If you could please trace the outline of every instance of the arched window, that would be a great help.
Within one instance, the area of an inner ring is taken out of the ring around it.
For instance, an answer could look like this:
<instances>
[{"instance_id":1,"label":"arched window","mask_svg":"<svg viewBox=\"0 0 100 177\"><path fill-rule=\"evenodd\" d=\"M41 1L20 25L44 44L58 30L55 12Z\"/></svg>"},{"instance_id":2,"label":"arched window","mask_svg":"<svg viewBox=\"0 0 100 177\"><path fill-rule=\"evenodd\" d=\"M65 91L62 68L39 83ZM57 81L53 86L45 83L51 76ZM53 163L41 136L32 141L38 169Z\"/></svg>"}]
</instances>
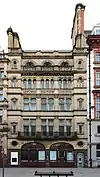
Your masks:
<instances>
[{"instance_id":1,"label":"arched window","mask_svg":"<svg viewBox=\"0 0 100 177\"><path fill-rule=\"evenodd\" d=\"M46 88L49 88L49 81L50 80L46 79Z\"/></svg>"},{"instance_id":2,"label":"arched window","mask_svg":"<svg viewBox=\"0 0 100 177\"><path fill-rule=\"evenodd\" d=\"M83 83L83 81L81 77L78 79L78 87L82 87Z\"/></svg>"},{"instance_id":3,"label":"arched window","mask_svg":"<svg viewBox=\"0 0 100 177\"><path fill-rule=\"evenodd\" d=\"M67 87L70 88L72 87L72 82L70 78L69 78L67 82Z\"/></svg>"},{"instance_id":4,"label":"arched window","mask_svg":"<svg viewBox=\"0 0 100 177\"><path fill-rule=\"evenodd\" d=\"M68 67L69 63L68 65L68 62L62 62L61 65L63 67Z\"/></svg>"},{"instance_id":5,"label":"arched window","mask_svg":"<svg viewBox=\"0 0 100 177\"><path fill-rule=\"evenodd\" d=\"M31 79L29 79L28 82L28 88L31 88Z\"/></svg>"},{"instance_id":6,"label":"arched window","mask_svg":"<svg viewBox=\"0 0 100 177\"><path fill-rule=\"evenodd\" d=\"M11 108L12 110L16 110L17 108L17 99L15 98L11 100Z\"/></svg>"},{"instance_id":7,"label":"arched window","mask_svg":"<svg viewBox=\"0 0 100 177\"><path fill-rule=\"evenodd\" d=\"M13 87L17 87L17 82L15 76L13 79Z\"/></svg>"},{"instance_id":8,"label":"arched window","mask_svg":"<svg viewBox=\"0 0 100 177\"><path fill-rule=\"evenodd\" d=\"M51 63L49 62L45 62L43 66L46 67L50 67L51 65Z\"/></svg>"},{"instance_id":9,"label":"arched window","mask_svg":"<svg viewBox=\"0 0 100 177\"><path fill-rule=\"evenodd\" d=\"M36 88L36 79L34 79L33 82L33 88Z\"/></svg>"},{"instance_id":10,"label":"arched window","mask_svg":"<svg viewBox=\"0 0 100 177\"><path fill-rule=\"evenodd\" d=\"M67 86L67 82L65 78L63 81L63 88L66 88Z\"/></svg>"},{"instance_id":11,"label":"arched window","mask_svg":"<svg viewBox=\"0 0 100 177\"><path fill-rule=\"evenodd\" d=\"M41 79L41 88L44 88L44 79Z\"/></svg>"},{"instance_id":12,"label":"arched window","mask_svg":"<svg viewBox=\"0 0 100 177\"><path fill-rule=\"evenodd\" d=\"M23 84L24 84L24 88L27 88L27 81L28 80L24 79Z\"/></svg>"},{"instance_id":13,"label":"arched window","mask_svg":"<svg viewBox=\"0 0 100 177\"><path fill-rule=\"evenodd\" d=\"M54 80L52 78L50 81L50 87L53 88L54 88Z\"/></svg>"},{"instance_id":14,"label":"arched window","mask_svg":"<svg viewBox=\"0 0 100 177\"><path fill-rule=\"evenodd\" d=\"M59 78L58 83L59 88L62 88L62 80L60 79Z\"/></svg>"},{"instance_id":15,"label":"arched window","mask_svg":"<svg viewBox=\"0 0 100 177\"><path fill-rule=\"evenodd\" d=\"M13 68L17 68L17 63L14 59L13 64Z\"/></svg>"},{"instance_id":16,"label":"arched window","mask_svg":"<svg viewBox=\"0 0 100 177\"><path fill-rule=\"evenodd\" d=\"M34 70L34 64L31 62L27 62L24 67L25 70Z\"/></svg>"}]
</instances>

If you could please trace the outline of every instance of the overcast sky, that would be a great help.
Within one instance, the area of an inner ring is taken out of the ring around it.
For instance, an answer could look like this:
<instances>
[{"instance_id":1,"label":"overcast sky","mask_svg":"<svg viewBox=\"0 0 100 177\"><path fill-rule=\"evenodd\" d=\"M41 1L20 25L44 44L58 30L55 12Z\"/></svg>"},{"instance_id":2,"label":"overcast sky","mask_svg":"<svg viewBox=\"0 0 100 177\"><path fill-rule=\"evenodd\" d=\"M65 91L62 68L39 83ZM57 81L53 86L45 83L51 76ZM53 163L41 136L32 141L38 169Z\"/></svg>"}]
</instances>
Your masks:
<instances>
[{"instance_id":1,"label":"overcast sky","mask_svg":"<svg viewBox=\"0 0 100 177\"><path fill-rule=\"evenodd\" d=\"M86 5L85 14L85 30L87 30L92 29L95 24L100 22L100 0L46 0L0 0L0 44L2 48L7 49L7 36L6 32L8 27L12 27L14 31L18 32L20 38L21 44L23 49L44 50L61 50L70 49L72 48L71 37L71 32L74 14L75 12L75 7L77 3L83 3L83 5Z\"/></svg>"}]
</instances>

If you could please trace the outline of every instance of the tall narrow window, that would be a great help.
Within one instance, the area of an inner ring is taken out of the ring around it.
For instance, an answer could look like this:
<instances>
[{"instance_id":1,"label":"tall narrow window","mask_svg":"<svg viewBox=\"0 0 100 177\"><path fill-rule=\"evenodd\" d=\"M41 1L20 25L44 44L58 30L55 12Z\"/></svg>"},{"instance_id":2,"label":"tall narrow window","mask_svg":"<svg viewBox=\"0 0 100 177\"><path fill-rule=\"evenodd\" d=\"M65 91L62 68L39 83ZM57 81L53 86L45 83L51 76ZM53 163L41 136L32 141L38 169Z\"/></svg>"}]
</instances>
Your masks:
<instances>
[{"instance_id":1,"label":"tall narrow window","mask_svg":"<svg viewBox=\"0 0 100 177\"><path fill-rule=\"evenodd\" d=\"M64 128L65 122L64 124L64 119L60 119L59 122L59 136L64 136Z\"/></svg>"},{"instance_id":2,"label":"tall narrow window","mask_svg":"<svg viewBox=\"0 0 100 177\"><path fill-rule=\"evenodd\" d=\"M16 124L13 124L12 127L12 133L15 134L16 132Z\"/></svg>"},{"instance_id":3,"label":"tall narrow window","mask_svg":"<svg viewBox=\"0 0 100 177\"><path fill-rule=\"evenodd\" d=\"M27 88L27 81L28 80L24 79L23 84L24 84L24 88Z\"/></svg>"},{"instance_id":4,"label":"tall narrow window","mask_svg":"<svg viewBox=\"0 0 100 177\"><path fill-rule=\"evenodd\" d=\"M79 77L78 82L78 87L82 87L83 82L81 77L80 79Z\"/></svg>"},{"instance_id":5,"label":"tall narrow window","mask_svg":"<svg viewBox=\"0 0 100 177\"><path fill-rule=\"evenodd\" d=\"M46 119L42 119L41 122L41 132L42 136L46 136L47 134L47 120Z\"/></svg>"},{"instance_id":6,"label":"tall narrow window","mask_svg":"<svg viewBox=\"0 0 100 177\"><path fill-rule=\"evenodd\" d=\"M78 109L81 110L83 109L83 99L79 98L81 99L78 99Z\"/></svg>"},{"instance_id":7,"label":"tall narrow window","mask_svg":"<svg viewBox=\"0 0 100 177\"><path fill-rule=\"evenodd\" d=\"M82 63L81 59L78 63L78 69L81 69L82 67Z\"/></svg>"},{"instance_id":8,"label":"tall narrow window","mask_svg":"<svg viewBox=\"0 0 100 177\"><path fill-rule=\"evenodd\" d=\"M48 122L48 130L49 136L53 136L54 123L54 120L53 119L49 119Z\"/></svg>"},{"instance_id":9,"label":"tall narrow window","mask_svg":"<svg viewBox=\"0 0 100 177\"><path fill-rule=\"evenodd\" d=\"M30 119L30 123L31 131L31 136L35 136L36 132L36 119Z\"/></svg>"},{"instance_id":10,"label":"tall narrow window","mask_svg":"<svg viewBox=\"0 0 100 177\"><path fill-rule=\"evenodd\" d=\"M71 109L71 99L70 98L66 98L66 110L70 111Z\"/></svg>"},{"instance_id":11,"label":"tall narrow window","mask_svg":"<svg viewBox=\"0 0 100 177\"><path fill-rule=\"evenodd\" d=\"M79 134L83 134L83 125L80 124L79 127Z\"/></svg>"},{"instance_id":12,"label":"tall narrow window","mask_svg":"<svg viewBox=\"0 0 100 177\"><path fill-rule=\"evenodd\" d=\"M17 62L15 61L13 61L13 68L17 68Z\"/></svg>"},{"instance_id":13,"label":"tall narrow window","mask_svg":"<svg viewBox=\"0 0 100 177\"><path fill-rule=\"evenodd\" d=\"M62 88L62 80L60 78L58 81L59 88Z\"/></svg>"},{"instance_id":14,"label":"tall narrow window","mask_svg":"<svg viewBox=\"0 0 100 177\"><path fill-rule=\"evenodd\" d=\"M59 109L60 111L64 111L64 98L60 98L59 101Z\"/></svg>"},{"instance_id":15,"label":"tall narrow window","mask_svg":"<svg viewBox=\"0 0 100 177\"><path fill-rule=\"evenodd\" d=\"M17 108L17 100L16 99L12 99L11 101L12 103L12 107L11 105L12 110L16 110Z\"/></svg>"},{"instance_id":16,"label":"tall narrow window","mask_svg":"<svg viewBox=\"0 0 100 177\"><path fill-rule=\"evenodd\" d=\"M71 79L68 79L67 83L67 87L70 88L72 87L72 83Z\"/></svg>"},{"instance_id":17,"label":"tall narrow window","mask_svg":"<svg viewBox=\"0 0 100 177\"><path fill-rule=\"evenodd\" d=\"M71 135L71 120L66 120L66 135L69 136Z\"/></svg>"},{"instance_id":18,"label":"tall narrow window","mask_svg":"<svg viewBox=\"0 0 100 177\"><path fill-rule=\"evenodd\" d=\"M3 78L4 76L4 72L2 71L0 71L0 78Z\"/></svg>"},{"instance_id":19,"label":"tall narrow window","mask_svg":"<svg viewBox=\"0 0 100 177\"><path fill-rule=\"evenodd\" d=\"M41 83L41 88L44 88L44 80L42 78Z\"/></svg>"},{"instance_id":20,"label":"tall narrow window","mask_svg":"<svg viewBox=\"0 0 100 177\"><path fill-rule=\"evenodd\" d=\"M100 72L96 72L96 85L99 86L100 86Z\"/></svg>"},{"instance_id":21,"label":"tall narrow window","mask_svg":"<svg viewBox=\"0 0 100 177\"><path fill-rule=\"evenodd\" d=\"M28 88L31 88L31 79L29 79L28 82Z\"/></svg>"},{"instance_id":22,"label":"tall narrow window","mask_svg":"<svg viewBox=\"0 0 100 177\"><path fill-rule=\"evenodd\" d=\"M36 98L31 98L30 101L30 110L32 110L36 111Z\"/></svg>"},{"instance_id":23,"label":"tall narrow window","mask_svg":"<svg viewBox=\"0 0 100 177\"><path fill-rule=\"evenodd\" d=\"M47 109L47 105L46 98L42 98L41 101L41 109L42 111L46 111Z\"/></svg>"},{"instance_id":24,"label":"tall narrow window","mask_svg":"<svg viewBox=\"0 0 100 177\"><path fill-rule=\"evenodd\" d=\"M23 122L23 128L24 136L29 136L29 119L24 119Z\"/></svg>"},{"instance_id":25,"label":"tall narrow window","mask_svg":"<svg viewBox=\"0 0 100 177\"><path fill-rule=\"evenodd\" d=\"M49 98L48 100L49 110L50 111L54 110L54 99L53 98Z\"/></svg>"},{"instance_id":26,"label":"tall narrow window","mask_svg":"<svg viewBox=\"0 0 100 177\"><path fill-rule=\"evenodd\" d=\"M50 81L50 87L53 88L54 88L54 80L52 78Z\"/></svg>"},{"instance_id":27,"label":"tall narrow window","mask_svg":"<svg viewBox=\"0 0 100 177\"><path fill-rule=\"evenodd\" d=\"M24 110L29 110L29 98L24 98Z\"/></svg>"},{"instance_id":28,"label":"tall narrow window","mask_svg":"<svg viewBox=\"0 0 100 177\"><path fill-rule=\"evenodd\" d=\"M34 79L33 82L33 88L36 88L36 79Z\"/></svg>"},{"instance_id":29,"label":"tall narrow window","mask_svg":"<svg viewBox=\"0 0 100 177\"><path fill-rule=\"evenodd\" d=\"M63 88L66 88L67 86L67 82L65 78L63 81Z\"/></svg>"},{"instance_id":30,"label":"tall narrow window","mask_svg":"<svg viewBox=\"0 0 100 177\"><path fill-rule=\"evenodd\" d=\"M100 97L97 97L96 100L96 118L99 119L100 119Z\"/></svg>"},{"instance_id":31,"label":"tall narrow window","mask_svg":"<svg viewBox=\"0 0 100 177\"><path fill-rule=\"evenodd\" d=\"M50 80L46 79L46 88L49 88L49 81Z\"/></svg>"},{"instance_id":32,"label":"tall narrow window","mask_svg":"<svg viewBox=\"0 0 100 177\"><path fill-rule=\"evenodd\" d=\"M3 101L3 89L0 89L0 101Z\"/></svg>"},{"instance_id":33,"label":"tall narrow window","mask_svg":"<svg viewBox=\"0 0 100 177\"><path fill-rule=\"evenodd\" d=\"M17 87L17 83L16 78L13 78L13 87Z\"/></svg>"}]
</instances>

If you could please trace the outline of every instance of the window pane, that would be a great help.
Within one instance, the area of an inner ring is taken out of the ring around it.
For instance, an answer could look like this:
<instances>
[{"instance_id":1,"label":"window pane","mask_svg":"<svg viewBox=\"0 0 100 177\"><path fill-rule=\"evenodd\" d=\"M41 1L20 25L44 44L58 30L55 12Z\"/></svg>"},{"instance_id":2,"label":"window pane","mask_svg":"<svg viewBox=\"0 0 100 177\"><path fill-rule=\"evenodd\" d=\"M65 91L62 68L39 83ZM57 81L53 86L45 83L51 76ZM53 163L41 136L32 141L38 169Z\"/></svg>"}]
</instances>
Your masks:
<instances>
[{"instance_id":1,"label":"window pane","mask_svg":"<svg viewBox=\"0 0 100 177\"><path fill-rule=\"evenodd\" d=\"M52 78L50 82L51 88L55 87L54 86L54 80Z\"/></svg>"},{"instance_id":2,"label":"window pane","mask_svg":"<svg viewBox=\"0 0 100 177\"><path fill-rule=\"evenodd\" d=\"M28 88L31 88L31 80L28 80Z\"/></svg>"},{"instance_id":3,"label":"window pane","mask_svg":"<svg viewBox=\"0 0 100 177\"><path fill-rule=\"evenodd\" d=\"M96 62L100 62L100 53L96 53Z\"/></svg>"}]
</instances>

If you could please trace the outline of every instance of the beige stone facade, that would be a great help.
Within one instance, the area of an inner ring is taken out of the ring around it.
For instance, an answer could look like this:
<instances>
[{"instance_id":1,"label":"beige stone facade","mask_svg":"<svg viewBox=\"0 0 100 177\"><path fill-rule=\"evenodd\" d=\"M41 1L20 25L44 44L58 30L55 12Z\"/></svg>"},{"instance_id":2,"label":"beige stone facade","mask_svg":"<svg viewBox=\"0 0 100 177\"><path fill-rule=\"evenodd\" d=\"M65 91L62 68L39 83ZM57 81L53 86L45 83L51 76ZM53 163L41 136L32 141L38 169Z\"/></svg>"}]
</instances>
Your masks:
<instances>
[{"instance_id":1,"label":"beige stone facade","mask_svg":"<svg viewBox=\"0 0 100 177\"><path fill-rule=\"evenodd\" d=\"M25 154L22 158L22 149L25 144L32 144L34 147L34 143L43 145L44 149L41 148L39 149L46 153L44 159L40 160L39 164L50 166L49 164L56 166L59 163L64 165L65 161L68 166L81 166L83 167L87 165L87 123L86 121L87 115L87 51L85 42L86 36L82 29L83 17L81 20L81 13L83 13L85 8L82 4L78 4L75 10L75 14L72 32L73 49L70 51L23 51L21 46L19 37L17 33L13 32L12 28L7 29L8 39L8 51L7 56L3 56L0 60L0 72L3 70L4 74L1 79L1 89L3 89L3 95L4 101L1 101L0 105L0 109L3 111L2 116L2 123L7 124L9 129L8 136L4 135L3 134L4 150L8 160L7 163L12 166L15 165L19 166L27 161L26 165L26 167L28 163L34 162L32 166L36 165L34 161L37 159L33 160L31 158L28 162L25 158ZM62 155L58 152L59 148L56 149L59 155L59 159L54 160L52 164L50 161L50 150L53 144L58 144L64 146L67 144L66 148L63 150ZM17 155L10 155L15 153L16 151ZM81 155L81 161L78 160ZM70 150L70 146L71 146L73 150ZM38 146L35 150L39 150ZM37 155L39 162L39 155ZM67 159L69 154L69 160ZM67 157L65 154L66 151Z\"/></svg>"}]
</instances>

